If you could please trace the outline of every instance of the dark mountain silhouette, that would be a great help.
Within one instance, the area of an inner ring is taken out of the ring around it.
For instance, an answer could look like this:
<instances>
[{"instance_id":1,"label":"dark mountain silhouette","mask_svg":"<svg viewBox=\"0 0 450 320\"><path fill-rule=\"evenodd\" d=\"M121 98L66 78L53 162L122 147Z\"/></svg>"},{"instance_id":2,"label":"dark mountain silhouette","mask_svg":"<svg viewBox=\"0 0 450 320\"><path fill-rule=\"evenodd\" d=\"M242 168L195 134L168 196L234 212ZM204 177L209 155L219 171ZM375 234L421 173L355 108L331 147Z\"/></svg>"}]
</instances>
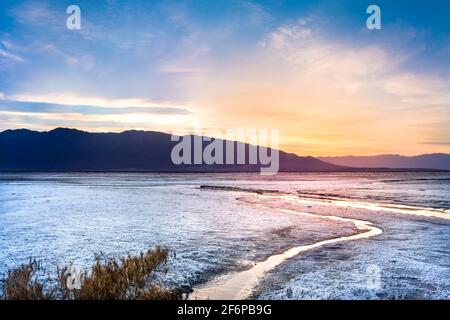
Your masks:
<instances>
[{"instance_id":1,"label":"dark mountain silhouette","mask_svg":"<svg viewBox=\"0 0 450 320\"><path fill-rule=\"evenodd\" d=\"M38 132L25 129L9 130L0 133L0 171L147 171L170 172L218 172L259 171L260 165L174 165L171 160L171 153L172 147L179 142L172 142L169 134L159 132L137 131L127 131L120 133L91 133L73 129L58 128L47 132ZM302 157L280 151L280 171L342 171L350 169L321 161L312 157ZM246 159L248 159L248 145L246 145ZM203 147L210 143L204 142Z\"/></svg>"},{"instance_id":2,"label":"dark mountain silhouette","mask_svg":"<svg viewBox=\"0 0 450 320\"><path fill-rule=\"evenodd\" d=\"M320 157L321 160L338 165L355 167L390 168L420 168L427 169L450 170L450 154L435 153L433 154L426 154L415 156L388 155L366 156L352 156L330 157Z\"/></svg>"}]
</instances>

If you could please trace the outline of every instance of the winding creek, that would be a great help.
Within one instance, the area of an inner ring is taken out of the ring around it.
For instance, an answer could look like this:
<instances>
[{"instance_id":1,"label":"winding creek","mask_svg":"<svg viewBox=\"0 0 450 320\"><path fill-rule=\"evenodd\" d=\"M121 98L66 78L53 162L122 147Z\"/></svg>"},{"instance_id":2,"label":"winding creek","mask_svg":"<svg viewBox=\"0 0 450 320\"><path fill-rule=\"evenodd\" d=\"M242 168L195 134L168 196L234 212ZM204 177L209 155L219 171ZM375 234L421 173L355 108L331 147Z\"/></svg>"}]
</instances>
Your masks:
<instances>
[{"instance_id":1,"label":"winding creek","mask_svg":"<svg viewBox=\"0 0 450 320\"><path fill-rule=\"evenodd\" d=\"M266 273L285 261L299 254L328 245L343 242L365 239L377 236L383 233L383 230L368 221L337 216L316 214L296 211L289 209L276 209L277 211L292 214L318 218L319 219L332 220L352 223L361 232L348 236L344 236L328 239L305 245L298 246L290 248L281 253L273 255L261 262L256 263L252 268L239 272L223 275L194 290L191 299L209 299L213 300L230 299L238 300L247 298L252 292ZM389 206L389 207L372 204L359 203L342 200L338 200L326 201L314 199L303 199L293 195L260 195L260 197L281 197L286 200L293 201L327 204L331 206L346 206L376 211L380 210L406 214L419 215L438 218L449 219L448 212L432 210L408 208L404 206ZM254 205L266 208L270 208L263 205L254 203Z\"/></svg>"}]
</instances>

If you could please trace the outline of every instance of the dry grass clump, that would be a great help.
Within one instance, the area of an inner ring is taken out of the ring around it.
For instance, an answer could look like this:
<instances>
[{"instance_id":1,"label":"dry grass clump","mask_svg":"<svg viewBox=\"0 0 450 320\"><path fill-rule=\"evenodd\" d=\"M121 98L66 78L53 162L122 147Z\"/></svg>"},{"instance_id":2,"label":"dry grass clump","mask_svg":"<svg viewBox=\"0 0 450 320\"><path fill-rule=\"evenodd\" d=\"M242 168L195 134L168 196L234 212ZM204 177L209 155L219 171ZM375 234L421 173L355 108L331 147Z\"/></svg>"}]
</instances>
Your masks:
<instances>
[{"instance_id":1,"label":"dry grass clump","mask_svg":"<svg viewBox=\"0 0 450 320\"><path fill-rule=\"evenodd\" d=\"M7 276L4 282L3 299L14 300L59 299L68 300L117 300L136 299L155 300L182 299L182 293L180 289L172 289L166 288L152 280L153 273L167 262L168 256L168 250L157 247L156 249L143 252L136 256L129 255L125 257L115 258L106 258L98 257L90 270L75 274L71 274L72 266L57 270L58 278L51 282L55 283L45 290L43 284L37 280L36 273L40 265L33 259L30 263L8 272Z\"/></svg>"},{"instance_id":2,"label":"dry grass clump","mask_svg":"<svg viewBox=\"0 0 450 320\"><path fill-rule=\"evenodd\" d=\"M44 290L44 285L37 280L37 274L41 269L40 264L35 260L30 259L30 260L27 264L23 265L18 268L8 271L6 278L3 281L3 298L9 300L46 300L54 298L54 290Z\"/></svg>"}]
</instances>

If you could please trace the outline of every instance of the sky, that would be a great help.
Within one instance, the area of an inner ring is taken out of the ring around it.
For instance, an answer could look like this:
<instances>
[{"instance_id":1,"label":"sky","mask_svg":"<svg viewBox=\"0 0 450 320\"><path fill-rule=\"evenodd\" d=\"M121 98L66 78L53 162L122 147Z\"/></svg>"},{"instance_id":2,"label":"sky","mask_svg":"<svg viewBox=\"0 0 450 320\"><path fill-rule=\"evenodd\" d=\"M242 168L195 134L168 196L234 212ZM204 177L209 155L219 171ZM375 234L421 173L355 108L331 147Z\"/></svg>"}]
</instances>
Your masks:
<instances>
[{"instance_id":1,"label":"sky","mask_svg":"<svg viewBox=\"0 0 450 320\"><path fill-rule=\"evenodd\" d=\"M1 0L0 5L0 130L25 128L42 131L62 126L95 132L118 132L131 129L170 132L181 129L279 129L281 150L313 156L396 154L412 155L436 152L450 153L450 2L434 0L424 1L372 1L271 0L259 1L243 0L137 1L43 0L39 1ZM369 30L366 26L367 6L377 4L381 10L381 30ZM81 10L81 30L71 30L66 27L68 5L78 5Z\"/></svg>"}]
</instances>

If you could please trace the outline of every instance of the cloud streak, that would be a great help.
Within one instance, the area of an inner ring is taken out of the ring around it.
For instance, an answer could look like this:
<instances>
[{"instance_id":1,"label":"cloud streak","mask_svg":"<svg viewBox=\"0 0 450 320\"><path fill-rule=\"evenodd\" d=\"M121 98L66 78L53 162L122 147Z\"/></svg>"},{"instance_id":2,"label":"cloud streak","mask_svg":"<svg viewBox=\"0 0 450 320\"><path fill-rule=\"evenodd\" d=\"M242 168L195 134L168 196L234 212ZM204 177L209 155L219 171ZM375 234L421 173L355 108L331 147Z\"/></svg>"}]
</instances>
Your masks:
<instances>
[{"instance_id":1,"label":"cloud streak","mask_svg":"<svg viewBox=\"0 0 450 320\"><path fill-rule=\"evenodd\" d=\"M5 111L31 113L62 113L60 114L69 113L74 113L84 115L115 115L138 114L178 115L187 115L191 113L186 109L178 107L138 107L134 106L118 107L104 107L89 105L72 105L52 103L36 102L27 102L8 100L0 100L0 111Z\"/></svg>"}]
</instances>

